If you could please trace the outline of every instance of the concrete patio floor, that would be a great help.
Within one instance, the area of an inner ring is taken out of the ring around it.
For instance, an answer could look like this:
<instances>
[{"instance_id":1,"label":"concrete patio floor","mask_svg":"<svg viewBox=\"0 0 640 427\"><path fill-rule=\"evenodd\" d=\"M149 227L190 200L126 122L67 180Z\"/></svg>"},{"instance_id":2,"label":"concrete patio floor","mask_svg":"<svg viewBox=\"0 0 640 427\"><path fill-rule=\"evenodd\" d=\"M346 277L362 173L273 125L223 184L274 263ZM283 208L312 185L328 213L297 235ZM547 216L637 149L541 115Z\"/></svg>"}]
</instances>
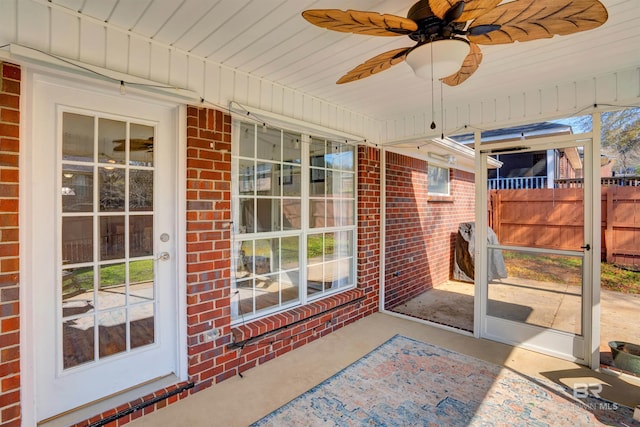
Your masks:
<instances>
[{"instance_id":1,"label":"concrete patio floor","mask_svg":"<svg viewBox=\"0 0 640 427\"><path fill-rule=\"evenodd\" d=\"M494 316L573 333L581 333L579 320L581 315L579 290L576 286L564 285L520 279L507 278L491 283L489 291L490 302L487 310ZM474 285L466 282L448 281L390 310L399 313L468 331L473 331ZM612 363L608 341L640 342L640 323L636 321L640 308L640 295L626 294L605 290L601 290L601 339L600 346L602 363L608 365Z\"/></svg>"}]
</instances>

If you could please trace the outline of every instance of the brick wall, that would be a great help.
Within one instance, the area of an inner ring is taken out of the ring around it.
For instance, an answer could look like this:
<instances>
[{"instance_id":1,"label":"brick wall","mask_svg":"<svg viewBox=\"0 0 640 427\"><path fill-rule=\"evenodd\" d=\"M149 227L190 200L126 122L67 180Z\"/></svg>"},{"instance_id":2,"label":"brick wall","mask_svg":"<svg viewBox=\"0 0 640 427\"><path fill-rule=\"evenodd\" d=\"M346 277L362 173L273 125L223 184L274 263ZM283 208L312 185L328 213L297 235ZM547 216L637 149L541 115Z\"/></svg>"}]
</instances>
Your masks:
<instances>
[{"instance_id":1,"label":"brick wall","mask_svg":"<svg viewBox=\"0 0 640 427\"><path fill-rule=\"evenodd\" d=\"M455 169L451 169L450 182L450 197L428 196L427 161L392 153L387 153L386 162L386 248L385 309L391 309L421 293L449 279L452 271L455 239L459 222L474 221L474 175Z\"/></svg>"},{"instance_id":2,"label":"brick wall","mask_svg":"<svg viewBox=\"0 0 640 427\"><path fill-rule=\"evenodd\" d=\"M19 349L20 329L19 316L19 228L19 171L18 166L20 142L19 137L21 68L15 65L0 62L0 426L20 426L20 378Z\"/></svg>"}]
</instances>

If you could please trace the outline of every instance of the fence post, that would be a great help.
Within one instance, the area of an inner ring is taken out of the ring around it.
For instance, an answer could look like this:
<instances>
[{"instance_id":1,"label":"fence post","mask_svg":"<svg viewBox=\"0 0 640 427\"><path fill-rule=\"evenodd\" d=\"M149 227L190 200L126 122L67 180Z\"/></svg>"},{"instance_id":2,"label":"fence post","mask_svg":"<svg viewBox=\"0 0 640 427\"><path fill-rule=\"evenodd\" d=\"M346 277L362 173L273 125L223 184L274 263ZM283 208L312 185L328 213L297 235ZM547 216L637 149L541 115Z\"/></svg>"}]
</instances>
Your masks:
<instances>
[{"instance_id":1,"label":"fence post","mask_svg":"<svg viewBox=\"0 0 640 427\"><path fill-rule=\"evenodd\" d=\"M614 223L614 192L616 188L612 186L606 188L606 194L605 192L606 202L606 216L605 223L606 227L605 232L605 247L606 259L607 263L614 263L614 250L613 252L614 245L613 241Z\"/></svg>"}]
</instances>

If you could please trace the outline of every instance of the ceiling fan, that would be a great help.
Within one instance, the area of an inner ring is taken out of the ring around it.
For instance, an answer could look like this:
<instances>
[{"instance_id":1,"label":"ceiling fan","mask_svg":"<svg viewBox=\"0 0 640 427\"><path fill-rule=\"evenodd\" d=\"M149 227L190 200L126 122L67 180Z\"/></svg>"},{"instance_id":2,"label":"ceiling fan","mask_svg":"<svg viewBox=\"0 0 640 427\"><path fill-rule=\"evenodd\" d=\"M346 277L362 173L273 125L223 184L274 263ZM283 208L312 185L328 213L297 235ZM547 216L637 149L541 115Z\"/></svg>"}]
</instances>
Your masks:
<instances>
[{"instance_id":1,"label":"ceiling fan","mask_svg":"<svg viewBox=\"0 0 640 427\"><path fill-rule=\"evenodd\" d=\"M378 55L352 69L338 80L337 84L347 83L368 77L406 60L420 77L426 77L418 71L420 57L426 54L417 52L430 47L431 60L427 62L431 68L430 75L434 79L433 58L442 55L449 56L458 52L458 58L446 73L438 76L442 82L450 86L459 85L469 78L478 68L483 57L479 45L504 44L528 41L575 33L595 28L606 22L608 15L606 8L597 0L516 0L500 4L502 0L420 0L410 8L406 18L399 16L368 11L325 9L305 10L301 15L312 24L335 31L374 36L407 36L416 42L414 46L396 49Z\"/></svg>"},{"instance_id":2,"label":"ceiling fan","mask_svg":"<svg viewBox=\"0 0 640 427\"><path fill-rule=\"evenodd\" d=\"M152 136L147 139L137 138L131 138L129 147L130 151L144 151L151 152L153 151L154 139ZM113 143L118 144L114 147L113 151L125 151L126 147L126 142L123 138L118 140L114 140Z\"/></svg>"}]
</instances>

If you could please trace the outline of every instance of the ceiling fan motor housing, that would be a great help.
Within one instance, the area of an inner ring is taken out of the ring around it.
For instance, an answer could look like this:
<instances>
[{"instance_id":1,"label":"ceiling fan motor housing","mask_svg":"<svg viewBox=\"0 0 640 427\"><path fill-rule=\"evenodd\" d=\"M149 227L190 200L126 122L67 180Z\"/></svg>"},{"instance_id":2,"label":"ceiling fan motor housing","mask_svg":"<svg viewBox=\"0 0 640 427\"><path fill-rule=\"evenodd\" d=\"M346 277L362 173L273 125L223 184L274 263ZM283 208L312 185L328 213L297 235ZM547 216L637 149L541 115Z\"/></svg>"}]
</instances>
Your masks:
<instances>
[{"instance_id":1,"label":"ceiling fan motor housing","mask_svg":"<svg viewBox=\"0 0 640 427\"><path fill-rule=\"evenodd\" d=\"M412 20L417 23L419 29L408 35L413 40L420 43L427 43L433 41L447 39L452 37L456 34L460 34L464 29L465 23L457 22L448 22L435 16L430 8L428 0L420 0L412 6L407 14L407 18ZM464 2L460 2L451 9L461 13L464 7Z\"/></svg>"}]
</instances>

